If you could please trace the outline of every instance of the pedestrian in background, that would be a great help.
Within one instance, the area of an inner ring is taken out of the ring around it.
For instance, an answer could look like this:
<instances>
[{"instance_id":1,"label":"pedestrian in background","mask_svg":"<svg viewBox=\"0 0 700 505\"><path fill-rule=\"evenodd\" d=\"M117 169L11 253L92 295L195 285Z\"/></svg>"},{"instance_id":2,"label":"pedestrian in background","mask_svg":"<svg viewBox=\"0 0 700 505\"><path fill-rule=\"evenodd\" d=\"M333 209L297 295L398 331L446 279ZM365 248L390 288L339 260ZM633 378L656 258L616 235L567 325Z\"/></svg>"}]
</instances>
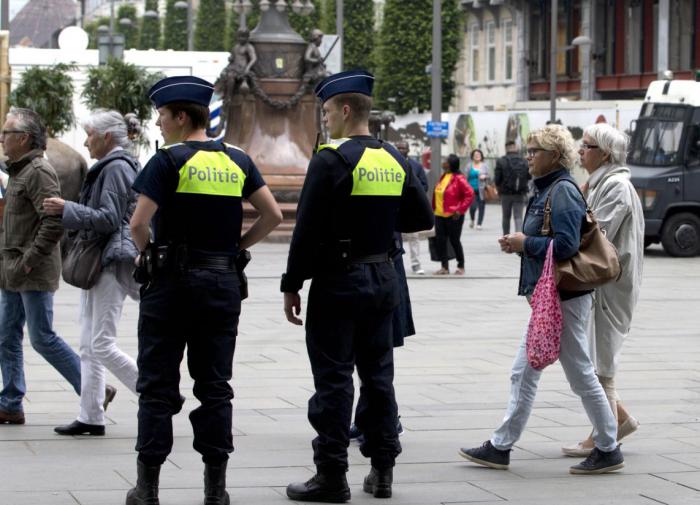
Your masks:
<instances>
[{"instance_id":1,"label":"pedestrian in background","mask_svg":"<svg viewBox=\"0 0 700 505\"><path fill-rule=\"evenodd\" d=\"M461 242L461 236L465 215L476 195L459 169L460 162L458 155L450 154L443 165L444 172L435 187L432 201L435 217L435 231L436 245L442 267L433 274L438 275L449 275L449 265L447 243L449 241L455 252L457 264L455 275L464 275L465 261L463 249Z\"/></svg>"},{"instance_id":2,"label":"pedestrian in background","mask_svg":"<svg viewBox=\"0 0 700 505\"><path fill-rule=\"evenodd\" d=\"M128 122L118 111L100 110L91 114L82 124L87 136L85 144L92 158L98 160L88 172L77 203L55 197L44 200L43 206L48 215L61 216L63 225L73 237L88 240L103 238L104 244L101 257L102 269L94 286L81 292L81 331L80 335L81 383L80 413L76 420L66 425L57 427L53 430L60 435L105 435L104 411L116 393L116 389L105 384L105 367L135 394L138 372L135 360L116 346L117 327L126 295L138 299L138 288L133 279L134 260L139 253L132 240L129 224L136 202L136 194L131 187L141 167L137 159L127 150L133 146L129 137L138 135L140 128L138 121Z\"/></svg>"},{"instance_id":3,"label":"pedestrian in background","mask_svg":"<svg viewBox=\"0 0 700 505\"><path fill-rule=\"evenodd\" d=\"M420 238L419 233L409 233L404 235L404 242L408 243L409 253L412 272L415 274L422 275L425 273L420 261ZM427 177L423 168L418 162L409 157L409 144L405 141L400 141L395 144L396 148L406 160L415 175L426 192L428 191L428 182Z\"/></svg>"},{"instance_id":4,"label":"pedestrian in background","mask_svg":"<svg viewBox=\"0 0 700 505\"><path fill-rule=\"evenodd\" d=\"M522 231L501 237L499 243L502 251L509 254L519 253L521 265L518 294L530 298L541 275L549 244L553 241L553 254L555 261L569 258L577 254L580 245L581 231L586 214L586 203L569 172L576 159L575 144L570 132L561 125L550 125L529 134L527 147L529 168L537 190L529 205ZM594 366L588 351L587 323L592 304L592 291L558 291L561 300L562 326L559 360L573 392L579 396L594 428L593 436L595 447L585 461L570 468L570 474L598 474L616 470L624 466L624 460L616 440L617 426L603 389L595 374ZM528 362L526 346L527 330L522 339L511 370L511 390L507 410L501 425L494 431L491 438L480 447L460 449L460 455L475 463L492 468L508 469L512 447L520 439L532 410L542 371L534 369ZM554 231L553 237L542 235L545 203L551 197L551 226Z\"/></svg>"},{"instance_id":5,"label":"pedestrian in background","mask_svg":"<svg viewBox=\"0 0 700 505\"><path fill-rule=\"evenodd\" d=\"M515 232L522 231L523 213L527 204L528 184L531 179L527 161L520 156L517 145L514 141L508 141L505 146L507 154L497 160L495 169L494 182L500 194L502 213L502 225L503 235L508 235L510 231L511 215L515 223Z\"/></svg>"},{"instance_id":6,"label":"pedestrian in background","mask_svg":"<svg viewBox=\"0 0 700 505\"><path fill-rule=\"evenodd\" d=\"M357 70L333 74L317 85L315 91L322 103L323 119L331 138L339 140L321 147L311 159L299 202L286 270L280 288L284 295L284 313L290 323L300 325L301 299L299 293L306 279L311 279L306 320L306 342L316 390L309 401L308 419L318 435L312 442L316 474L305 482L291 483L287 488L288 498L302 501L345 502L352 496L347 482L349 433L354 396L353 373L356 366L361 382L361 395L367 399L366 406L357 414L356 425L365 436L359 451L371 460L372 469L363 482L363 490L377 497L391 497L395 459L401 451L397 430L397 408L393 385L394 376L392 319L400 297L397 273L391 258L395 248L395 232L415 232L430 228L433 223L430 205L423 189L402 155L391 146L370 136L369 125L374 77L366 71Z\"/></svg>"},{"instance_id":7,"label":"pedestrian in background","mask_svg":"<svg viewBox=\"0 0 700 505\"><path fill-rule=\"evenodd\" d=\"M127 494L126 505L150 505L158 503L159 470L173 447L172 417L182 409L184 398L179 394L180 366L186 347L188 370L194 381L193 393L201 404L189 414L194 434L193 448L201 454L204 465L204 500L207 505L228 505L230 501L226 488L226 470L229 454L233 451L232 428L232 389L230 384L241 304L242 276L240 269L239 253L261 240L282 221L282 213L252 160L240 149L209 138L206 133L213 84L193 76L175 76L158 81L148 92L158 112L157 123L167 146L157 151L137 177L133 187L139 195L131 223L132 237L139 251L139 275L148 275L141 290L138 333L139 344L137 389L139 393L137 483ZM258 211L259 217L245 233L241 235L244 197ZM153 242L149 244L151 219L153 223Z\"/></svg>"},{"instance_id":8,"label":"pedestrian in background","mask_svg":"<svg viewBox=\"0 0 700 505\"><path fill-rule=\"evenodd\" d=\"M608 124L602 123L585 128L579 153L582 165L590 175L586 186L588 203L606 236L618 250L622 275L616 282L607 283L595 290L593 308L589 326L589 339L597 375L617 420L617 441L637 430L639 423L623 406L615 386L615 380L623 344L629 334L633 312L640 293L642 279L644 250L644 218L642 206L636 191L630 180L630 169L625 166L629 139L626 135ZM571 456L588 456L595 445L590 435L586 440L562 449L565 454Z\"/></svg>"},{"instance_id":9,"label":"pedestrian in background","mask_svg":"<svg viewBox=\"0 0 700 505\"><path fill-rule=\"evenodd\" d=\"M60 188L56 173L45 157L47 134L43 121L37 113L29 109L11 108L0 133L0 142L8 159L8 180L2 230L0 234L0 366L3 378L3 388L0 392L0 423L24 424L25 420L22 404L26 391L22 343L23 329L26 322L32 347L58 371L71 385L77 394L81 393L80 358L53 329L53 296L58 287L61 270L59 242L63 234L61 217L47 214L42 207L45 198L60 197Z\"/></svg>"},{"instance_id":10,"label":"pedestrian in background","mask_svg":"<svg viewBox=\"0 0 700 505\"><path fill-rule=\"evenodd\" d=\"M469 208L470 220L469 228L475 228L475 216L476 218L476 229L481 231L484 217L486 198L485 194L486 188L489 178L489 168L484 159L483 152L479 149L474 149L470 154L470 161L467 166L466 170L468 181L474 192L475 197Z\"/></svg>"}]
</instances>

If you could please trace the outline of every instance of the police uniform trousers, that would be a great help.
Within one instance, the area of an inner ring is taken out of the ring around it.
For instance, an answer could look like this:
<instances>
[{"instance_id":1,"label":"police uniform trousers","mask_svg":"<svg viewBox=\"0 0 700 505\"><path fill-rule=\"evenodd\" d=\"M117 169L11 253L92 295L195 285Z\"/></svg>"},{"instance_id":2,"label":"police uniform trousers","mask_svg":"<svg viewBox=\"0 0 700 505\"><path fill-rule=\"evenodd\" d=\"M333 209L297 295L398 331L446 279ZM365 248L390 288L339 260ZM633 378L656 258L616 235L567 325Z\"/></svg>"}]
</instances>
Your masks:
<instances>
[{"instance_id":1,"label":"police uniform trousers","mask_svg":"<svg viewBox=\"0 0 700 505\"><path fill-rule=\"evenodd\" d=\"M139 396L137 452L141 461L150 466L161 465L171 450L173 441L172 416L181 410L182 402L179 391L180 365L186 347L188 370L194 381L193 393L201 404L189 414L194 434L193 448L201 453L205 463L217 465L226 460L233 450L232 435L232 405L233 391L229 383L232 377L232 366L241 304L239 282L236 272L220 272L202 269L192 269L179 272L164 272L143 288L141 294L138 336L138 371L137 391Z\"/></svg>"},{"instance_id":2,"label":"police uniform trousers","mask_svg":"<svg viewBox=\"0 0 700 505\"><path fill-rule=\"evenodd\" d=\"M399 302L397 275L392 262L379 263L357 264L314 276L309 293L307 310L306 341L315 384L315 393L309 401L308 418L318 435L313 441L314 461L320 473L343 473L348 469L347 453L354 392L352 375L355 365L362 383L360 393L366 400L356 416L356 425L366 436L360 448L363 455L370 458L373 466L382 469L393 467L396 456L401 452L396 426L397 408L393 385L393 348L392 315Z\"/></svg>"}]
</instances>

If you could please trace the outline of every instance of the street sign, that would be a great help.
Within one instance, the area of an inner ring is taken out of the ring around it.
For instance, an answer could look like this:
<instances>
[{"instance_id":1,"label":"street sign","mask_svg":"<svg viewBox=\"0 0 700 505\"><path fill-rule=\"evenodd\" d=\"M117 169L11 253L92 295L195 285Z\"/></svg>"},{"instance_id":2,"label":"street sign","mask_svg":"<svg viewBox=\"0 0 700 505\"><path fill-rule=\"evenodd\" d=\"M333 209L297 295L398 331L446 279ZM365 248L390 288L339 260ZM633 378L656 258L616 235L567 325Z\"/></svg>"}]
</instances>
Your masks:
<instances>
[{"instance_id":1,"label":"street sign","mask_svg":"<svg viewBox=\"0 0 700 505\"><path fill-rule=\"evenodd\" d=\"M437 138L447 138L448 134L449 126L448 122L442 122L428 121L426 126L426 130L428 137Z\"/></svg>"}]
</instances>

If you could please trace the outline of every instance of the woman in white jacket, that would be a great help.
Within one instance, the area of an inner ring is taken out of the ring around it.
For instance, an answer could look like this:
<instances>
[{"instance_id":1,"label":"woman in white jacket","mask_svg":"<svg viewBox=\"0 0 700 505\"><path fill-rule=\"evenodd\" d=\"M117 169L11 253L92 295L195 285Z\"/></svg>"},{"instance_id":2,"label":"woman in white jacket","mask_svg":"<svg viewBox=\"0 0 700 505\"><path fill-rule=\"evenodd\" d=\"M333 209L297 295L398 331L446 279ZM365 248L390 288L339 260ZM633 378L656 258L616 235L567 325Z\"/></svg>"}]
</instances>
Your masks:
<instances>
[{"instance_id":1,"label":"woman in white jacket","mask_svg":"<svg viewBox=\"0 0 700 505\"><path fill-rule=\"evenodd\" d=\"M625 410L616 391L614 382L623 343L629 333L633 312L641 288L644 242L644 217L640 200L630 180L630 169L625 166L628 143L628 136L607 124L602 123L585 128L580 151L581 163L590 175L587 184L587 201L603 231L618 250L622 272L619 281L606 284L595 290L593 310L589 326L589 334L592 357L596 366L596 372L618 422L618 441L636 430L640 423ZM594 443L590 435L585 441L561 449L566 455L578 457L585 456L591 452Z\"/></svg>"}]
</instances>

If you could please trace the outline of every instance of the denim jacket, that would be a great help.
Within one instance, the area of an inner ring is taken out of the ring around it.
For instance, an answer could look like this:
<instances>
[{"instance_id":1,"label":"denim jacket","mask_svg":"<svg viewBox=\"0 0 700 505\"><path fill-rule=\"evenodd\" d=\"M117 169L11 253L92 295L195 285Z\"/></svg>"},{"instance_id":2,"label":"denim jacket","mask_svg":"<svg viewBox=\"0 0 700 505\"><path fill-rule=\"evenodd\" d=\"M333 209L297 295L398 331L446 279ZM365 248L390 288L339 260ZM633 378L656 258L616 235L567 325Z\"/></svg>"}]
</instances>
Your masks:
<instances>
[{"instance_id":1,"label":"denim jacket","mask_svg":"<svg viewBox=\"0 0 700 505\"><path fill-rule=\"evenodd\" d=\"M523 232L526 236L521 262L521 268L518 295L530 295L540 277L550 240L554 240L553 253L555 261L572 257L578 252L582 227L585 223L586 205L578 189L573 185L577 184L565 168L534 179L535 194L529 201L523 224ZM554 233L553 238L540 234L543 224L545 203L552 184L560 178L572 181L559 183L554 190L551 201L551 227ZM584 294L584 292L560 292L561 299L567 299Z\"/></svg>"}]
</instances>

